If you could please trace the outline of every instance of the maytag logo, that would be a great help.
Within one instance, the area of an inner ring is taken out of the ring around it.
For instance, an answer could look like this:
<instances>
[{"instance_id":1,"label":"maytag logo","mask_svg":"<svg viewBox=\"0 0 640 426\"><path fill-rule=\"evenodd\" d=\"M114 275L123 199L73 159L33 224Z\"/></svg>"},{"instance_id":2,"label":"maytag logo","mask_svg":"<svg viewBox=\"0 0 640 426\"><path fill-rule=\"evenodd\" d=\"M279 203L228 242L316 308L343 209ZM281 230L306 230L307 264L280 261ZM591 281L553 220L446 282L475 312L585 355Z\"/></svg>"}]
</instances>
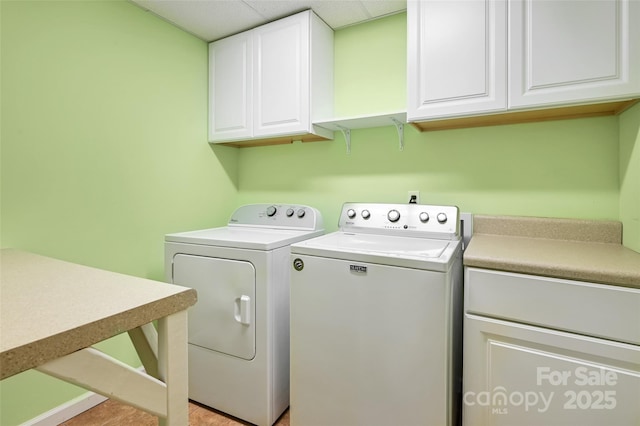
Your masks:
<instances>
[{"instance_id":1,"label":"maytag logo","mask_svg":"<svg viewBox=\"0 0 640 426\"><path fill-rule=\"evenodd\" d=\"M304 263L302 259L298 258L295 258L293 262L293 266L296 271L302 271L304 268Z\"/></svg>"},{"instance_id":2,"label":"maytag logo","mask_svg":"<svg viewBox=\"0 0 640 426\"><path fill-rule=\"evenodd\" d=\"M350 271L358 273L365 273L367 272L367 268L366 266L356 265L350 265Z\"/></svg>"}]
</instances>

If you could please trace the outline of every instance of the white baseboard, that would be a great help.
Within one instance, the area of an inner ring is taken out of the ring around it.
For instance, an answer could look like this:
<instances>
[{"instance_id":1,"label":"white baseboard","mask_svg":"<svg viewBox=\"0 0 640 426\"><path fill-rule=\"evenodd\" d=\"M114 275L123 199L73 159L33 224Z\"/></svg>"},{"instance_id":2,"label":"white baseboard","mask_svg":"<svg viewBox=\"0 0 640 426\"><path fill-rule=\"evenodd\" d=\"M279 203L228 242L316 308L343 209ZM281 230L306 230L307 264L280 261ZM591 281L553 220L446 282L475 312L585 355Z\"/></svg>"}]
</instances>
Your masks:
<instances>
[{"instance_id":1,"label":"white baseboard","mask_svg":"<svg viewBox=\"0 0 640 426\"><path fill-rule=\"evenodd\" d=\"M108 398L93 392L88 392L84 394L50 410L22 424L21 426L56 426L94 407L107 400Z\"/></svg>"}]
</instances>

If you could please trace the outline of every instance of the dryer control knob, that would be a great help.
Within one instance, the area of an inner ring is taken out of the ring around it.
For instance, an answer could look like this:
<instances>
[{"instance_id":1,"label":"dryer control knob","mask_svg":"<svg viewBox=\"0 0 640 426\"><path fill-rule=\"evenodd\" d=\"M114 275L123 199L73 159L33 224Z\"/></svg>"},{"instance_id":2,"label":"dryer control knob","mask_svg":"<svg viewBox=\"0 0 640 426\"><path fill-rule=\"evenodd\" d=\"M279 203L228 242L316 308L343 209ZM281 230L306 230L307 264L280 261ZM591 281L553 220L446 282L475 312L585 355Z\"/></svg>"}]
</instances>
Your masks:
<instances>
[{"instance_id":1,"label":"dryer control knob","mask_svg":"<svg viewBox=\"0 0 640 426\"><path fill-rule=\"evenodd\" d=\"M267 216L271 217L275 215L277 211L276 207L274 206L269 206L266 211L267 215Z\"/></svg>"},{"instance_id":2,"label":"dryer control knob","mask_svg":"<svg viewBox=\"0 0 640 426\"><path fill-rule=\"evenodd\" d=\"M286 212L286 216L288 217L292 217L294 213L294 210L291 208L289 208Z\"/></svg>"},{"instance_id":3,"label":"dryer control knob","mask_svg":"<svg viewBox=\"0 0 640 426\"><path fill-rule=\"evenodd\" d=\"M300 209L297 211L297 215L299 218L303 218L304 217L306 212L305 211L304 209Z\"/></svg>"},{"instance_id":4,"label":"dryer control knob","mask_svg":"<svg viewBox=\"0 0 640 426\"><path fill-rule=\"evenodd\" d=\"M397 222L400 218L400 213L396 210L394 209L389 211L387 216L389 221L393 222Z\"/></svg>"},{"instance_id":5,"label":"dryer control knob","mask_svg":"<svg viewBox=\"0 0 640 426\"><path fill-rule=\"evenodd\" d=\"M419 220L423 223L425 223L429 221L429 214L426 212L421 212L419 215Z\"/></svg>"},{"instance_id":6,"label":"dryer control knob","mask_svg":"<svg viewBox=\"0 0 640 426\"><path fill-rule=\"evenodd\" d=\"M447 222L447 215L444 213L440 213L437 215L437 219L439 223L443 224Z\"/></svg>"},{"instance_id":7,"label":"dryer control knob","mask_svg":"<svg viewBox=\"0 0 640 426\"><path fill-rule=\"evenodd\" d=\"M369 211L367 210L363 210L361 214L361 216L365 219L369 219L371 215Z\"/></svg>"},{"instance_id":8,"label":"dryer control knob","mask_svg":"<svg viewBox=\"0 0 640 426\"><path fill-rule=\"evenodd\" d=\"M347 212L347 216L351 219L355 218L356 214L356 211L353 209L349 209Z\"/></svg>"}]
</instances>

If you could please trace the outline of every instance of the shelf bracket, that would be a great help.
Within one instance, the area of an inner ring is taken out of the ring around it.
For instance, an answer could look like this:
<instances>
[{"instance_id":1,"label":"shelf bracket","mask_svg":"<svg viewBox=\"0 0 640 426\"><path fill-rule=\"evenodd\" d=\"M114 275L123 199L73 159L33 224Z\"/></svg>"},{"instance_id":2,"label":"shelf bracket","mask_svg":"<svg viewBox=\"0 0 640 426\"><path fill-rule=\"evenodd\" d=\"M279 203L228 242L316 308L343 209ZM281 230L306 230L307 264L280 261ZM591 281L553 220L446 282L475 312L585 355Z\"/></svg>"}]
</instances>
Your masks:
<instances>
[{"instance_id":1,"label":"shelf bracket","mask_svg":"<svg viewBox=\"0 0 640 426\"><path fill-rule=\"evenodd\" d=\"M351 131L350 129L336 124L336 127L343 133L345 140L346 143L347 155L351 155Z\"/></svg>"},{"instance_id":2,"label":"shelf bracket","mask_svg":"<svg viewBox=\"0 0 640 426\"><path fill-rule=\"evenodd\" d=\"M404 150L404 124L393 117L390 117L391 122L392 121L396 128L398 133L399 143L399 150L402 151Z\"/></svg>"}]
</instances>

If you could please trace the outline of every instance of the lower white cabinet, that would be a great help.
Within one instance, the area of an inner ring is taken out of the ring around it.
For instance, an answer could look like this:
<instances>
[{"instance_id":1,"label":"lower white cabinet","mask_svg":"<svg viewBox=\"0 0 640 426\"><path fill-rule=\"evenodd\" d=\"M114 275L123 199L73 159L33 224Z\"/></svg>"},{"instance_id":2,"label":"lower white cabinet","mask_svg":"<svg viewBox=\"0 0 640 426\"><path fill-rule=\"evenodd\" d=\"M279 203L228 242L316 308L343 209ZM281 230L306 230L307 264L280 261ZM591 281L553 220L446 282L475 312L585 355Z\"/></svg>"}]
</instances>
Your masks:
<instances>
[{"instance_id":1,"label":"lower white cabinet","mask_svg":"<svg viewBox=\"0 0 640 426\"><path fill-rule=\"evenodd\" d=\"M640 289L620 287L471 268L465 268L464 368L463 391L463 425L549 425L598 425L634 426L640 423Z\"/></svg>"}]
</instances>

